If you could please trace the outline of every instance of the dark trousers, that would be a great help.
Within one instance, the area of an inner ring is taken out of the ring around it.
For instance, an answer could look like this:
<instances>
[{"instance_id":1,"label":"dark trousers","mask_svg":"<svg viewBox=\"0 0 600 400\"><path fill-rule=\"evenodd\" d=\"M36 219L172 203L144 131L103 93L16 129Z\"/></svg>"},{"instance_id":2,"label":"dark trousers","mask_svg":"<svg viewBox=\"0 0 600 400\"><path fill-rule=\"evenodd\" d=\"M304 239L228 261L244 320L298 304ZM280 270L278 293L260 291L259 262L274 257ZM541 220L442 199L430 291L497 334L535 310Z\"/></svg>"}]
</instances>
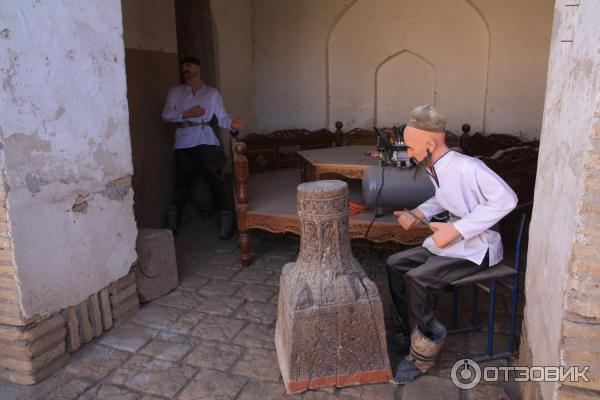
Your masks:
<instances>
[{"instance_id":1,"label":"dark trousers","mask_svg":"<svg viewBox=\"0 0 600 400\"><path fill-rule=\"evenodd\" d=\"M180 217L192 184L195 173L200 173L208 184L211 190L216 207L221 210L231 210L232 207L228 200L225 188L223 177L220 166L220 156L218 146L210 145L199 145L194 147L175 150L176 172L174 203Z\"/></svg>"},{"instance_id":2,"label":"dark trousers","mask_svg":"<svg viewBox=\"0 0 600 400\"><path fill-rule=\"evenodd\" d=\"M433 331L432 323L434 319L438 298L437 291L443 288L452 282L475 273L488 266L488 257L479 265L464 259L437 256L423 247L416 247L390 256L387 261L388 278L392 300L397 311L405 326L407 335L416 325L426 334Z\"/></svg>"}]
</instances>

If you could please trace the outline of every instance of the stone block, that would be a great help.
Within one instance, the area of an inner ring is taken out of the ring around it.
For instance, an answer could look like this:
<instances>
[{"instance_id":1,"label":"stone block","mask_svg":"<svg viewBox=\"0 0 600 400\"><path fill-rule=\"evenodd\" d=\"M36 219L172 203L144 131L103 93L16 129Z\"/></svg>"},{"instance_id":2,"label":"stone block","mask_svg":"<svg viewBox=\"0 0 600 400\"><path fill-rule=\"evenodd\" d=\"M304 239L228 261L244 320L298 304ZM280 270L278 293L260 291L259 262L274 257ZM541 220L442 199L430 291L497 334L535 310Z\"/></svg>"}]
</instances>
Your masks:
<instances>
[{"instance_id":1,"label":"stone block","mask_svg":"<svg viewBox=\"0 0 600 400\"><path fill-rule=\"evenodd\" d=\"M30 360L43 353L46 349L54 347L64 341L66 335L66 331L63 327L50 332L34 341L28 343L7 341L0 339L0 353L7 359L9 358L26 361Z\"/></svg>"},{"instance_id":2,"label":"stone block","mask_svg":"<svg viewBox=\"0 0 600 400\"><path fill-rule=\"evenodd\" d=\"M244 389L238 399L241 400L279 400L285 398L285 392L279 383L275 383L266 381L254 381L249 383Z\"/></svg>"},{"instance_id":3,"label":"stone block","mask_svg":"<svg viewBox=\"0 0 600 400\"><path fill-rule=\"evenodd\" d=\"M0 299L4 301L8 301L16 303L18 303L18 292L16 288L0 288Z\"/></svg>"},{"instance_id":4,"label":"stone block","mask_svg":"<svg viewBox=\"0 0 600 400\"><path fill-rule=\"evenodd\" d=\"M579 322L571 320L563 319L562 331L564 338L577 338L587 340L591 340L596 341L600 343L600 322L592 323L589 321L581 321Z\"/></svg>"},{"instance_id":5,"label":"stone block","mask_svg":"<svg viewBox=\"0 0 600 400\"><path fill-rule=\"evenodd\" d=\"M79 327L79 322L77 314L77 307L73 306L68 308L65 312L65 317L67 321L67 347L69 352L73 352L78 350L81 346L80 332Z\"/></svg>"},{"instance_id":6,"label":"stone block","mask_svg":"<svg viewBox=\"0 0 600 400\"><path fill-rule=\"evenodd\" d=\"M0 367L0 378L11 382L23 385L32 385L41 381L48 377L65 366L69 359L68 353L64 352L57 357L53 359L34 372L25 371L17 371Z\"/></svg>"},{"instance_id":7,"label":"stone block","mask_svg":"<svg viewBox=\"0 0 600 400\"><path fill-rule=\"evenodd\" d=\"M204 311L200 307L204 300L204 298L200 296L193 292L186 290L182 290L178 289L153 301L153 304L156 304L176 308L187 311Z\"/></svg>"},{"instance_id":8,"label":"stone block","mask_svg":"<svg viewBox=\"0 0 600 400\"><path fill-rule=\"evenodd\" d=\"M15 277L0 276L0 287L7 288L16 288L16 282L14 278Z\"/></svg>"},{"instance_id":9,"label":"stone block","mask_svg":"<svg viewBox=\"0 0 600 400\"><path fill-rule=\"evenodd\" d=\"M93 331L89 313L88 301L84 300L79 306L79 323L81 338L82 343L87 343L91 341L93 337Z\"/></svg>"},{"instance_id":10,"label":"stone block","mask_svg":"<svg viewBox=\"0 0 600 400\"><path fill-rule=\"evenodd\" d=\"M125 302L135 295L137 290L136 286L132 284L113 294L110 299L111 299L111 303L113 307L118 307L119 304Z\"/></svg>"},{"instance_id":11,"label":"stone block","mask_svg":"<svg viewBox=\"0 0 600 400\"><path fill-rule=\"evenodd\" d=\"M237 318L250 320L251 321L266 324L270 324L274 322L276 318L277 308L275 304L268 303L248 302L241 306L236 315Z\"/></svg>"},{"instance_id":12,"label":"stone block","mask_svg":"<svg viewBox=\"0 0 600 400\"><path fill-rule=\"evenodd\" d=\"M571 272L579 274L589 275L600 276L600 259L588 259L576 258L571 264Z\"/></svg>"},{"instance_id":13,"label":"stone block","mask_svg":"<svg viewBox=\"0 0 600 400\"><path fill-rule=\"evenodd\" d=\"M183 400L212 399L227 400L235 400L246 383L247 379L239 376L233 375L218 371L208 370L201 370L186 387L181 394L179 398Z\"/></svg>"},{"instance_id":14,"label":"stone block","mask_svg":"<svg viewBox=\"0 0 600 400\"><path fill-rule=\"evenodd\" d=\"M178 276L174 242L172 231L167 229L153 229L141 228L138 233L137 248L139 262L136 269L136 283L141 302L147 302L162 296L177 288L178 284Z\"/></svg>"},{"instance_id":15,"label":"stone block","mask_svg":"<svg viewBox=\"0 0 600 400\"><path fill-rule=\"evenodd\" d=\"M275 350L274 338L275 330L271 325L260 324L256 323L250 323L236 336L233 342L240 345L251 348L255 348L271 350Z\"/></svg>"},{"instance_id":16,"label":"stone block","mask_svg":"<svg viewBox=\"0 0 600 400\"><path fill-rule=\"evenodd\" d=\"M259 380L267 380L278 381L281 375L278 367L277 352L268 350L252 348L249 348L244 354L232 370L232 372L238 375L242 375Z\"/></svg>"},{"instance_id":17,"label":"stone block","mask_svg":"<svg viewBox=\"0 0 600 400\"><path fill-rule=\"evenodd\" d=\"M402 398L406 400L434 399L455 400L459 400L460 396L459 390L450 380L432 376L424 376L406 385L404 391Z\"/></svg>"},{"instance_id":18,"label":"stone block","mask_svg":"<svg viewBox=\"0 0 600 400\"><path fill-rule=\"evenodd\" d=\"M139 300L136 293L129 298L125 301L117 305L112 305L112 313L113 321L117 324L127 320L135 315L139 309Z\"/></svg>"},{"instance_id":19,"label":"stone block","mask_svg":"<svg viewBox=\"0 0 600 400\"><path fill-rule=\"evenodd\" d=\"M197 309L198 311L210 314L226 316L231 316L238 308L243 302L243 299L235 297L212 297L205 300Z\"/></svg>"},{"instance_id":20,"label":"stone block","mask_svg":"<svg viewBox=\"0 0 600 400\"><path fill-rule=\"evenodd\" d=\"M172 398L184 387L188 380L192 378L196 372L195 368L188 366L182 366L171 362L159 360L154 360L149 357L136 354L112 375L111 383L126 386L134 390L148 394Z\"/></svg>"},{"instance_id":21,"label":"stone block","mask_svg":"<svg viewBox=\"0 0 600 400\"><path fill-rule=\"evenodd\" d=\"M8 237L0 237L0 248L3 249L7 250L10 249L11 243L10 238Z\"/></svg>"},{"instance_id":22,"label":"stone block","mask_svg":"<svg viewBox=\"0 0 600 400\"><path fill-rule=\"evenodd\" d=\"M98 381L102 379L125 362L131 355L130 353L99 345L90 345L73 355L72 360L66 368L67 373L93 381Z\"/></svg>"},{"instance_id":23,"label":"stone block","mask_svg":"<svg viewBox=\"0 0 600 400\"><path fill-rule=\"evenodd\" d=\"M117 349L134 353L136 352L150 341L157 333L156 331L136 325L130 324L113 329L102 338L99 343L106 346L112 347Z\"/></svg>"},{"instance_id":24,"label":"stone block","mask_svg":"<svg viewBox=\"0 0 600 400\"><path fill-rule=\"evenodd\" d=\"M584 293L571 289L566 292L566 311L572 313L585 317L590 318L600 319L600 298L597 296Z\"/></svg>"},{"instance_id":25,"label":"stone block","mask_svg":"<svg viewBox=\"0 0 600 400\"><path fill-rule=\"evenodd\" d=\"M280 369L287 393L294 393L326 386L347 386L388 381L392 377L388 358L381 297L375 284L369 280L356 258L352 255L348 230L348 185L341 181L317 181L298 185L298 213L300 218L301 238L300 253L296 262L285 265L281 276L275 342Z\"/></svg>"},{"instance_id":26,"label":"stone block","mask_svg":"<svg viewBox=\"0 0 600 400\"><path fill-rule=\"evenodd\" d=\"M14 276L16 272L12 263L6 263L9 265L1 265L0 263L0 275L9 276Z\"/></svg>"},{"instance_id":27,"label":"stone block","mask_svg":"<svg viewBox=\"0 0 600 400\"><path fill-rule=\"evenodd\" d=\"M0 337L5 340L10 341L23 341L28 343L38 339L49 332L54 330L61 326L63 326L65 322L63 316L60 314L56 314L49 317L38 321L25 328L21 328L3 325L0 325Z\"/></svg>"},{"instance_id":28,"label":"stone block","mask_svg":"<svg viewBox=\"0 0 600 400\"><path fill-rule=\"evenodd\" d=\"M230 296L234 295L237 291L244 287L244 283L240 282L233 282L219 279L215 279L210 282L197 290L195 291L199 294L203 296ZM192 276L185 279L193 278L207 280L209 279L198 276Z\"/></svg>"},{"instance_id":29,"label":"stone block","mask_svg":"<svg viewBox=\"0 0 600 400\"><path fill-rule=\"evenodd\" d=\"M191 333L193 336L208 340L212 340L224 342L230 342L244 326L247 322L240 320L221 316L211 315L208 316L198 323Z\"/></svg>"},{"instance_id":30,"label":"stone block","mask_svg":"<svg viewBox=\"0 0 600 400\"><path fill-rule=\"evenodd\" d=\"M112 315L112 311L110 303L110 297L109 292L107 288L104 289L99 292L99 298L102 317L102 322L104 330L107 330L111 328L113 323Z\"/></svg>"},{"instance_id":31,"label":"stone block","mask_svg":"<svg viewBox=\"0 0 600 400\"><path fill-rule=\"evenodd\" d=\"M184 359L184 363L194 366L226 372L233 366L240 357L244 351L243 347L227 343L208 341L203 341Z\"/></svg>"},{"instance_id":32,"label":"stone block","mask_svg":"<svg viewBox=\"0 0 600 400\"><path fill-rule=\"evenodd\" d=\"M139 353L154 358L166 361L177 362L189 353L193 346L193 338L185 337L180 338L168 338L167 340L155 339L142 348ZM196 364L190 363L194 365Z\"/></svg>"},{"instance_id":33,"label":"stone block","mask_svg":"<svg viewBox=\"0 0 600 400\"><path fill-rule=\"evenodd\" d=\"M114 282L110 285L110 291L111 295L115 293L117 293L129 287L135 283L135 273L131 272Z\"/></svg>"}]
</instances>

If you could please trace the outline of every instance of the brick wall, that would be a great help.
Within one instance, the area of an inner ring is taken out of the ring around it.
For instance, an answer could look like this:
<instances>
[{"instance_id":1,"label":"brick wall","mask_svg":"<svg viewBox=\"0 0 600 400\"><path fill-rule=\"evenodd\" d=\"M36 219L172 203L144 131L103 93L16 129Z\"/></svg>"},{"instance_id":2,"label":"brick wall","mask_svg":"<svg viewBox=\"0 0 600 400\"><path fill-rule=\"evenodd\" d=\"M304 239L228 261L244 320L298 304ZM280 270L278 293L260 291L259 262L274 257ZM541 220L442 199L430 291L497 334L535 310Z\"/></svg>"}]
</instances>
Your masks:
<instances>
[{"instance_id":1,"label":"brick wall","mask_svg":"<svg viewBox=\"0 0 600 400\"><path fill-rule=\"evenodd\" d=\"M0 321L0 378L21 384L31 384L41 381L55 372L66 364L70 353L78 350L84 345L113 327L133 316L139 308L134 272L132 272L97 293L93 294L81 303L53 315L22 326L7 325Z\"/></svg>"},{"instance_id":2,"label":"brick wall","mask_svg":"<svg viewBox=\"0 0 600 400\"><path fill-rule=\"evenodd\" d=\"M7 195L6 186L3 174L0 174L0 324L23 326L33 321L33 319L28 320L23 318L19 304L19 297L16 279L16 272L13 264L12 249L12 244L7 216L6 203Z\"/></svg>"},{"instance_id":3,"label":"brick wall","mask_svg":"<svg viewBox=\"0 0 600 400\"><path fill-rule=\"evenodd\" d=\"M573 246L573 256L566 285L565 306L561 330L560 357L563 366L591 366L587 375L591 382L564 382L559 389L557 399L596 398L600 397L600 231L600 121L596 118L590 145L590 150L586 157L584 179L584 188L579 205L579 214L576 232L576 240Z\"/></svg>"}]
</instances>

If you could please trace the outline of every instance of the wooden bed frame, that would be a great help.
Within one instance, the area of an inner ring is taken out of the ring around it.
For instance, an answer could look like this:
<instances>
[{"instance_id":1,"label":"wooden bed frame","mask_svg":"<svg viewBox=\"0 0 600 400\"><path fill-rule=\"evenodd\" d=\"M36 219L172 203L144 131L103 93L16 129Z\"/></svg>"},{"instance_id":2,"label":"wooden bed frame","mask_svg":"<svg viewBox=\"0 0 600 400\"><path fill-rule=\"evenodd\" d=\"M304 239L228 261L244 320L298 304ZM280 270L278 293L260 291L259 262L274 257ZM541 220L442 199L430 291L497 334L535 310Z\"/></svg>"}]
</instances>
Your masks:
<instances>
[{"instance_id":1,"label":"wooden bed frame","mask_svg":"<svg viewBox=\"0 0 600 400\"><path fill-rule=\"evenodd\" d=\"M252 134L239 138L234 134L231 139L237 223L240 236L241 264L248 267L251 263L249 230L258 229L276 233L290 233L301 234L296 209L296 189L300 181L297 152L309 149L361 144L377 144L377 137L374 131L359 129L343 132L343 124L337 121L335 133L325 129L314 131L300 129L276 131L266 135ZM509 135L473 136L468 138L470 127L465 124L460 138L448 131L447 140L449 147L465 146L470 151L478 151L486 155L479 157L506 180L517 193L520 200L532 198L538 149ZM420 228L405 232L397 223L395 217L388 215L375 219L366 239L373 242L392 242L405 245L419 245L431 232L426 228ZM373 213L363 213L349 218L349 230L351 238L365 238ZM360 198L360 188L350 184L350 199Z\"/></svg>"}]
</instances>

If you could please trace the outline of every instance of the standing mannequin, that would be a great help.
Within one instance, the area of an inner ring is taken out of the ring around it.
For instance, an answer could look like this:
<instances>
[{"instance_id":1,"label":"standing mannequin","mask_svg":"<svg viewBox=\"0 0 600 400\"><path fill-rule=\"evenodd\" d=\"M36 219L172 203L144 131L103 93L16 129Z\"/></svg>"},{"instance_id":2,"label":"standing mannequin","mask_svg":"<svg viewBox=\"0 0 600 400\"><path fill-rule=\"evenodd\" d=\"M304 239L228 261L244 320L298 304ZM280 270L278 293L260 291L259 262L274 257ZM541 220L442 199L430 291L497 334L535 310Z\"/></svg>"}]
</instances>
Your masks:
<instances>
[{"instance_id":1,"label":"standing mannequin","mask_svg":"<svg viewBox=\"0 0 600 400\"><path fill-rule=\"evenodd\" d=\"M220 166L220 143L209 123L214 115L218 120L219 126L226 129L237 130L244 128L244 122L238 117L231 119L224 108L222 98L218 90L204 84L201 75L201 63L197 58L188 57L181 60L181 69L185 84L174 86L169 90L162 114L164 121L178 123L178 128L175 135L176 176L174 202L169 212L168 227L174 231L178 229L181 217L195 172L200 172L209 185L217 207L220 212L220 238L225 239L231 238L234 232L234 215L233 206L229 203Z\"/></svg>"}]
</instances>

